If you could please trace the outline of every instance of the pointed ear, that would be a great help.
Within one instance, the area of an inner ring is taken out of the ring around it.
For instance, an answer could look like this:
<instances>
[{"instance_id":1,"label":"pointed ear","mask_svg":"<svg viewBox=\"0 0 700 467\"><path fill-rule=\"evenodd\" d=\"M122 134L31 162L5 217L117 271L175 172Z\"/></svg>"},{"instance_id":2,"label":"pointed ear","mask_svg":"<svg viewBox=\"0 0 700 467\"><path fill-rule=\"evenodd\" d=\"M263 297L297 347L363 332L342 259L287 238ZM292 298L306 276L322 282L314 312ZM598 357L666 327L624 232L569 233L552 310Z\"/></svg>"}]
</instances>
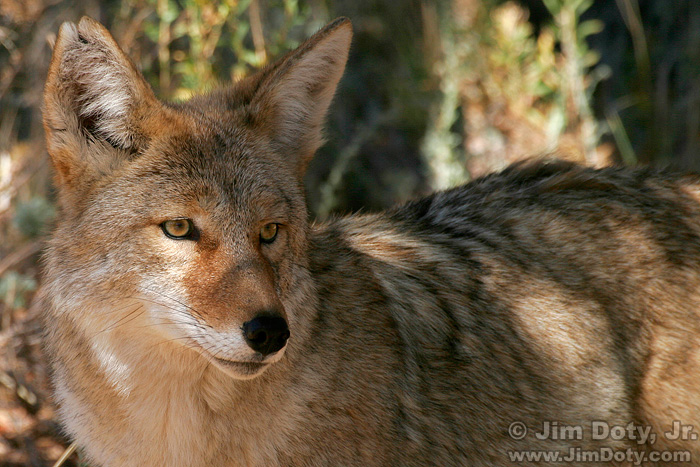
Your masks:
<instances>
[{"instance_id":1,"label":"pointed ear","mask_svg":"<svg viewBox=\"0 0 700 467\"><path fill-rule=\"evenodd\" d=\"M251 101L249 110L257 130L267 134L275 149L284 156L295 158L292 162L299 174L303 174L310 159L323 142L323 126L326 114L346 64L352 36L351 22L346 18L339 18L325 27L292 52L261 72L257 89Z\"/></svg>"},{"instance_id":2,"label":"pointed ear","mask_svg":"<svg viewBox=\"0 0 700 467\"><path fill-rule=\"evenodd\" d=\"M134 65L126 56L103 26L90 18L83 17L78 24L65 23L61 26L56 42L45 88L43 113L48 149L57 172L59 186L85 182L85 176L104 173L140 149L148 137L144 121L162 106Z\"/></svg>"}]
</instances>

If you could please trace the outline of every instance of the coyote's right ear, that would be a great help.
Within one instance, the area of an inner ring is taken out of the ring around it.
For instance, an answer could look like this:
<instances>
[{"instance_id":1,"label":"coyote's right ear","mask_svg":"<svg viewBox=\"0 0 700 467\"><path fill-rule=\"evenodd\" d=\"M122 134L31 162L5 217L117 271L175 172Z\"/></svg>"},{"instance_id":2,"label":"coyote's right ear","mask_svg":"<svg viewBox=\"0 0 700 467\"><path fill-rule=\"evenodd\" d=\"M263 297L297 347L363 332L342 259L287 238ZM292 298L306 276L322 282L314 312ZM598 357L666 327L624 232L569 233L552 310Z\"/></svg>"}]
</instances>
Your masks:
<instances>
[{"instance_id":1,"label":"coyote's right ear","mask_svg":"<svg viewBox=\"0 0 700 467\"><path fill-rule=\"evenodd\" d=\"M66 22L61 26L56 42L44 94L44 122L48 149L57 172L57 180L60 188L83 184L109 171L140 149L148 139L148 121L155 115L163 112L163 107L141 75L119 47L106 29L96 21L83 16L78 25Z\"/></svg>"},{"instance_id":2,"label":"coyote's right ear","mask_svg":"<svg viewBox=\"0 0 700 467\"><path fill-rule=\"evenodd\" d=\"M249 104L249 111L257 131L269 137L273 147L286 157L298 175L302 176L308 163L323 141L323 125L326 114L347 61L352 35L352 27L348 18L339 18L322 29L289 54L252 77L250 83L255 83L255 93Z\"/></svg>"}]
</instances>

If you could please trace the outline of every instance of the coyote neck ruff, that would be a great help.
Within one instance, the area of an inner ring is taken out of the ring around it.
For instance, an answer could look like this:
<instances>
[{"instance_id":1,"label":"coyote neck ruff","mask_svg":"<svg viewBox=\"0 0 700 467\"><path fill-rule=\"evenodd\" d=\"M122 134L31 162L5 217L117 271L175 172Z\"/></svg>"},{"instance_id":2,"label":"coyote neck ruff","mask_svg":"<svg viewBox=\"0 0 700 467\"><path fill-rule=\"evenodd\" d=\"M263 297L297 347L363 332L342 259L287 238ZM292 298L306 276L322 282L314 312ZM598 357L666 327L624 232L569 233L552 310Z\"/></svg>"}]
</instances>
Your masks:
<instances>
[{"instance_id":1,"label":"coyote neck ruff","mask_svg":"<svg viewBox=\"0 0 700 467\"><path fill-rule=\"evenodd\" d=\"M61 214L47 248L44 287L46 341L61 422L94 466L359 465L509 465L512 454L526 451L573 452L609 450L644 455L654 451L682 451L700 459L699 443L661 435L677 424L700 426L700 346L700 211L698 178L648 170L606 169L597 171L559 162L524 164L380 214L351 216L316 225L308 223L302 180L306 165L322 141L323 120L345 65L352 33L347 19L334 21L288 55L241 82L179 104L160 103L142 77L102 25L84 17L79 24L63 24L57 38L45 92L44 118L48 148L55 170ZM656 440L592 436L593 420L614 427L633 425L654 430ZM533 436L555 422L578 436ZM507 430L515 421L530 430L520 437ZM592 465L575 457L569 465Z\"/></svg>"}]
</instances>

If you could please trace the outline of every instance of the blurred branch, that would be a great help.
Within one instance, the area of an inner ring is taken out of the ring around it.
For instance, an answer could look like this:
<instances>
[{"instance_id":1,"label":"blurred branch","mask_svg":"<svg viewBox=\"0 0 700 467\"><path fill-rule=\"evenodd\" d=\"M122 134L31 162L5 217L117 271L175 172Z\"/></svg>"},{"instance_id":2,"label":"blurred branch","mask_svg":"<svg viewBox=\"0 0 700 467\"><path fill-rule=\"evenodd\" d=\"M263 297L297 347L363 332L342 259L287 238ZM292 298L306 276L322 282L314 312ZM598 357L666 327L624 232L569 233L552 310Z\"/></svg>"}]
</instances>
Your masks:
<instances>
[{"instance_id":1,"label":"blurred branch","mask_svg":"<svg viewBox=\"0 0 700 467\"><path fill-rule=\"evenodd\" d=\"M170 55L171 29L171 19L168 14L168 0L158 0L157 5L157 10L159 18L158 43L159 81L161 92L169 92L171 82L170 63Z\"/></svg>"},{"instance_id":2,"label":"blurred branch","mask_svg":"<svg viewBox=\"0 0 700 467\"><path fill-rule=\"evenodd\" d=\"M638 74L641 78L642 84L647 95L651 95L652 85L650 70L650 59L645 35L637 0L616 0L620 12L632 38L635 60L637 66Z\"/></svg>"},{"instance_id":3,"label":"blurred branch","mask_svg":"<svg viewBox=\"0 0 700 467\"><path fill-rule=\"evenodd\" d=\"M144 23L149 16L153 13L153 10L146 5L143 5L142 7L135 10L135 11L129 8L121 15L123 21L121 27L123 28L118 36L118 40L121 47L127 52L131 52L138 37L142 34L144 27ZM115 29L120 27L119 25L115 25ZM122 5L127 7L129 5Z\"/></svg>"},{"instance_id":4,"label":"blurred branch","mask_svg":"<svg viewBox=\"0 0 700 467\"><path fill-rule=\"evenodd\" d=\"M61 467L70 456L76 451L77 447L77 443L73 442L63 453L59 459L53 465L53 467Z\"/></svg>"},{"instance_id":5,"label":"blurred branch","mask_svg":"<svg viewBox=\"0 0 700 467\"><path fill-rule=\"evenodd\" d=\"M21 68L24 52L17 49L12 38L13 32L7 28L0 27L0 44L6 48L10 54L9 67L5 67L5 68L0 75L0 99L3 99L10 87L15 77Z\"/></svg>"},{"instance_id":6,"label":"blurred branch","mask_svg":"<svg viewBox=\"0 0 700 467\"><path fill-rule=\"evenodd\" d=\"M582 138L585 159L588 164L593 164L595 148L597 144L595 137L595 123L592 111L589 104L585 90L585 70L581 63L578 49L577 24L576 14L573 8L563 8L559 16L559 23L562 31L561 40L563 53L567 60L565 69L571 97L574 104L574 114L580 118Z\"/></svg>"},{"instance_id":7,"label":"blurred branch","mask_svg":"<svg viewBox=\"0 0 700 467\"><path fill-rule=\"evenodd\" d=\"M251 31L255 52L261 64L267 63L267 60L265 42L258 0L252 0L249 8L249 12Z\"/></svg>"},{"instance_id":8,"label":"blurred branch","mask_svg":"<svg viewBox=\"0 0 700 467\"><path fill-rule=\"evenodd\" d=\"M579 124L580 138L585 160L588 165L596 165L597 161L596 149L599 143L600 131L589 101L592 92L588 71L598 60L598 57L589 50L586 41L586 36L600 32L604 26L599 21L593 20L581 22L581 16L592 5L592 0L568 0L562 1L546 0L545 4L554 17L559 33L564 63L565 78L561 84L571 105L571 117Z\"/></svg>"},{"instance_id":9,"label":"blurred branch","mask_svg":"<svg viewBox=\"0 0 700 467\"><path fill-rule=\"evenodd\" d=\"M342 150L336 159L327 179L321 186L319 190L320 194L320 202L317 211L317 215L319 219L327 218L336 206L338 201L336 194L341 184L344 175L347 171L349 164L359 153L363 146L374 137L378 128L395 118L396 113L393 109L376 117L358 129L353 137L350 141Z\"/></svg>"},{"instance_id":10,"label":"blurred branch","mask_svg":"<svg viewBox=\"0 0 700 467\"><path fill-rule=\"evenodd\" d=\"M39 241L33 241L22 246L17 250L0 260L0 276L16 265L28 258L40 252L42 248L42 243Z\"/></svg>"},{"instance_id":11,"label":"blurred branch","mask_svg":"<svg viewBox=\"0 0 700 467\"><path fill-rule=\"evenodd\" d=\"M422 11L426 29L431 30L437 25L438 35L436 45L439 49L432 68L439 87L440 97L431 110L426 131L421 144L421 152L430 172L430 182L433 189L445 189L469 180L470 176L465 165L466 159L461 136L452 131L453 126L459 117L459 110L461 106L460 85L463 78L463 64L464 52L457 49L458 45L468 52L472 50L467 42L458 40L454 30L455 26L451 18L441 19L435 8L424 3Z\"/></svg>"},{"instance_id":12,"label":"blurred branch","mask_svg":"<svg viewBox=\"0 0 700 467\"><path fill-rule=\"evenodd\" d=\"M627 165L636 165L638 161L634 150L626 130L619 115L619 109L613 106L605 111L606 121L613 136L623 162Z\"/></svg>"}]
</instances>

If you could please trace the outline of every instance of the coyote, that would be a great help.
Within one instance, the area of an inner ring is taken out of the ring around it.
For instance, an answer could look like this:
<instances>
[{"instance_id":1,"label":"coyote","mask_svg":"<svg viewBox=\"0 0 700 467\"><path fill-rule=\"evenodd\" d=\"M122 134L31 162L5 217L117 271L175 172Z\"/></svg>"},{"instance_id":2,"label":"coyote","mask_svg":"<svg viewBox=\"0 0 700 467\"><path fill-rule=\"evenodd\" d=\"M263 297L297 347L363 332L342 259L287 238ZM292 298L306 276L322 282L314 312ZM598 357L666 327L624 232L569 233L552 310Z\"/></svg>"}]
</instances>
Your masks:
<instances>
[{"instance_id":1,"label":"coyote","mask_svg":"<svg viewBox=\"0 0 700 467\"><path fill-rule=\"evenodd\" d=\"M45 254L45 342L61 423L94 466L357 465L428 466L700 464L700 177L646 169L610 168L595 170L557 161L522 163L470 183L376 214L351 215L320 223L309 222L302 180L308 162L322 142L323 120L345 66L353 33L349 20L337 19L283 58L244 80L181 103L162 103L104 27L89 18L60 26L45 90L44 121L61 213Z\"/></svg>"}]
</instances>

